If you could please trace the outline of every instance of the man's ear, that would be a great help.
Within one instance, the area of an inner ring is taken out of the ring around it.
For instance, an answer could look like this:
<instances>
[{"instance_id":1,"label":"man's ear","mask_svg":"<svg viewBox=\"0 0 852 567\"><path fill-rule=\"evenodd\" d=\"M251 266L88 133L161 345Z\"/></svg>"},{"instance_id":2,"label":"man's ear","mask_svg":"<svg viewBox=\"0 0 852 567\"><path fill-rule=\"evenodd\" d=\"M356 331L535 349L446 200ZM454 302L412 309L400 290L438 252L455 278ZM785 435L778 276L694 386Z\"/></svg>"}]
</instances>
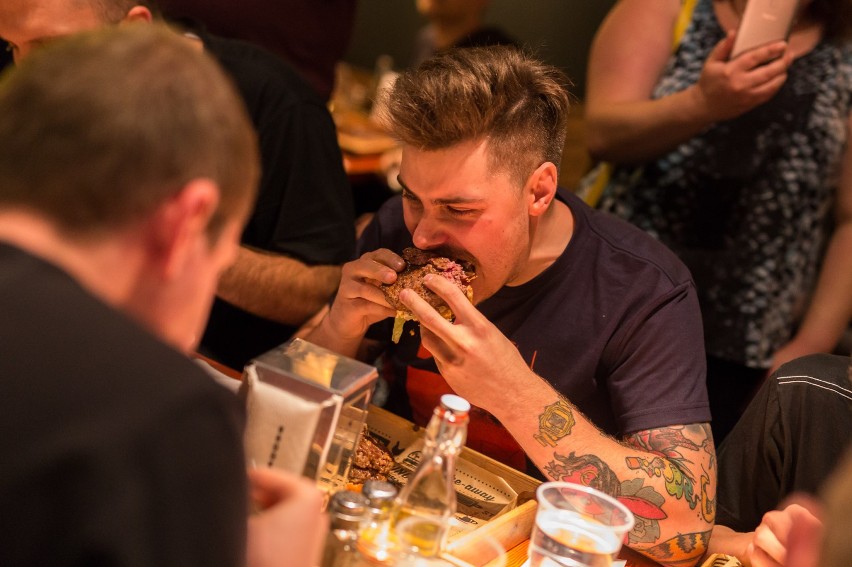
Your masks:
<instances>
[{"instance_id":1,"label":"man's ear","mask_svg":"<svg viewBox=\"0 0 852 567\"><path fill-rule=\"evenodd\" d=\"M217 185L209 179L195 179L186 184L181 191L160 206L147 221L147 227L149 258L153 267L162 278L169 280L179 276L188 263L194 260L193 255L200 245L209 246L207 229L210 220L217 209L219 202L219 190Z\"/></svg>"},{"instance_id":2,"label":"man's ear","mask_svg":"<svg viewBox=\"0 0 852 567\"><path fill-rule=\"evenodd\" d=\"M153 16L150 10L144 6L136 5L130 9L120 23L151 23L153 20Z\"/></svg>"},{"instance_id":3,"label":"man's ear","mask_svg":"<svg viewBox=\"0 0 852 567\"><path fill-rule=\"evenodd\" d=\"M556 166L551 162L544 162L532 173L528 179L528 187L531 200L529 210L531 216L539 216L545 213L548 209L555 196L558 184L558 171Z\"/></svg>"}]
</instances>

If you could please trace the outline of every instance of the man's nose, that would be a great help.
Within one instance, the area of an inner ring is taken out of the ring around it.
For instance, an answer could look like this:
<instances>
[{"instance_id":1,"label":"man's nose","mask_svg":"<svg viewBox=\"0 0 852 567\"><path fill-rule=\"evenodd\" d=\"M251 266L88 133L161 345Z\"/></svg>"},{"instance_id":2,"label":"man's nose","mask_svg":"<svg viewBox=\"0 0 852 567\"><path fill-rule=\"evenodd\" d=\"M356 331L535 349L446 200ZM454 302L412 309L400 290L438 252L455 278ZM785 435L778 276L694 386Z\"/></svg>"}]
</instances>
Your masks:
<instances>
[{"instance_id":1,"label":"man's nose","mask_svg":"<svg viewBox=\"0 0 852 567\"><path fill-rule=\"evenodd\" d=\"M446 233L439 222L427 215L423 215L417 223L412 233L412 240L414 245L418 248L426 250L440 246L446 242Z\"/></svg>"}]
</instances>

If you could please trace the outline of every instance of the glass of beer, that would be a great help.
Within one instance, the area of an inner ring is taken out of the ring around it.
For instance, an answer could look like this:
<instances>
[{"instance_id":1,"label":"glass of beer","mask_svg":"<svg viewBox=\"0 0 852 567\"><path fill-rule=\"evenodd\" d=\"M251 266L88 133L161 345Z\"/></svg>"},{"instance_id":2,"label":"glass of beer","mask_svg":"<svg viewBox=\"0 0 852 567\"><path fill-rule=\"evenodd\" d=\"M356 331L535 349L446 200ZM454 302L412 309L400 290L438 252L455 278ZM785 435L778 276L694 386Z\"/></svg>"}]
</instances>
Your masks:
<instances>
[{"instance_id":1,"label":"glass of beer","mask_svg":"<svg viewBox=\"0 0 852 567\"><path fill-rule=\"evenodd\" d=\"M538 507L529 549L529 567L609 567L616 558L626 534L634 525L634 515L621 503L614 498L591 487L565 482L547 482L540 485L536 491Z\"/></svg>"}]
</instances>

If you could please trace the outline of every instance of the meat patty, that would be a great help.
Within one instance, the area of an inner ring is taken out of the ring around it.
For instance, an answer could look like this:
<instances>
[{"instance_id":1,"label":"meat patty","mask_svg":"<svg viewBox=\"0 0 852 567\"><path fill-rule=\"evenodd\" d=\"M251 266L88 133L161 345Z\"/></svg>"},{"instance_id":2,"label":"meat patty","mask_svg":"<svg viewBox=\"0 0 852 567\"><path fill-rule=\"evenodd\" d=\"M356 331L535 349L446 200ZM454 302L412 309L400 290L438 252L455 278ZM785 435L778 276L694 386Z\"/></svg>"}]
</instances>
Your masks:
<instances>
[{"instance_id":1,"label":"meat patty","mask_svg":"<svg viewBox=\"0 0 852 567\"><path fill-rule=\"evenodd\" d=\"M388 480L388 474L394 466L394 459L390 452L370 435L365 427L363 431L351 463L348 476L351 484L362 484L367 480Z\"/></svg>"},{"instance_id":2,"label":"meat patty","mask_svg":"<svg viewBox=\"0 0 852 567\"><path fill-rule=\"evenodd\" d=\"M398 274L397 280L392 284L382 286L385 297L389 304L397 310L397 317L403 317L407 319L416 319L410 311L399 299L399 295L402 290L407 288L412 289L447 319L453 319L453 313L442 299L423 284L423 277L428 274L437 274L456 284L471 300L473 295L469 284L475 277L475 268L471 263L461 260L455 260L413 247L403 249L402 256L407 264L406 268Z\"/></svg>"}]
</instances>

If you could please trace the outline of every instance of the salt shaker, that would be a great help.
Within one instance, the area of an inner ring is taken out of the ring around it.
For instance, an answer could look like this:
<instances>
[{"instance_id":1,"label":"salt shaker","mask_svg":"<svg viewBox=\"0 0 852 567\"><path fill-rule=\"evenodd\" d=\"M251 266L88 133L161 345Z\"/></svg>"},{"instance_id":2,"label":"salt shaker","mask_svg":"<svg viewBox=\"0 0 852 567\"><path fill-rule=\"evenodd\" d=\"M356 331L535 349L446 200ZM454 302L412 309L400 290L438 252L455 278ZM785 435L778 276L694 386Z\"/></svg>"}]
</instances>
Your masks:
<instances>
[{"instance_id":1,"label":"salt shaker","mask_svg":"<svg viewBox=\"0 0 852 567\"><path fill-rule=\"evenodd\" d=\"M321 567L350 567L355 565L358 559L358 552L355 546L368 511L368 501L366 497L356 492L348 490L344 490L336 493L332 496L328 508L330 523L329 531L326 540L321 563Z\"/></svg>"}]
</instances>

